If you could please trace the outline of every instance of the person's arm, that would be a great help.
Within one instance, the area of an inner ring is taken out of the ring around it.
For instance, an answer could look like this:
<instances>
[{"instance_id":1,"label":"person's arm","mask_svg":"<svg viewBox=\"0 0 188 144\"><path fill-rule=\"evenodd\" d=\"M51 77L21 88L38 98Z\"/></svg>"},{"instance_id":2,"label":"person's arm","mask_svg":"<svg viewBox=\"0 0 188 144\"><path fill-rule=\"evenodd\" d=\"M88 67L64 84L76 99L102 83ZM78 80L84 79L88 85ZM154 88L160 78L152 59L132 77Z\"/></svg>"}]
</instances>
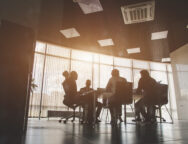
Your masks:
<instances>
[{"instance_id":1,"label":"person's arm","mask_svg":"<svg viewBox=\"0 0 188 144\"><path fill-rule=\"evenodd\" d=\"M138 87L136 91L137 94L140 94L143 88L143 86L142 82L143 84L142 79L140 79L138 83Z\"/></svg>"},{"instance_id":2,"label":"person's arm","mask_svg":"<svg viewBox=\"0 0 188 144\"><path fill-rule=\"evenodd\" d=\"M81 94L85 92L84 88L81 88L79 92Z\"/></svg>"},{"instance_id":3,"label":"person's arm","mask_svg":"<svg viewBox=\"0 0 188 144\"><path fill-rule=\"evenodd\" d=\"M111 79L110 79L107 84L106 89L107 93L108 92L111 90L112 84Z\"/></svg>"}]
</instances>

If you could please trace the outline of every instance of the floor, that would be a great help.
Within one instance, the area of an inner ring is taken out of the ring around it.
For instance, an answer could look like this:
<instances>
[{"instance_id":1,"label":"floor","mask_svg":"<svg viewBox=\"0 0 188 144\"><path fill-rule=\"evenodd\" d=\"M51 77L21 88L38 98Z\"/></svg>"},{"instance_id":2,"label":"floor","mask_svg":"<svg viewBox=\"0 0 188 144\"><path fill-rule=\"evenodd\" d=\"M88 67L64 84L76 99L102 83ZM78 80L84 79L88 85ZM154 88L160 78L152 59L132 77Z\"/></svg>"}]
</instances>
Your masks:
<instances>
[{"instance_id":1,"label":"floor","mask_svg":"<svg viewBox=\"0 0 188 144\"><path fill-rule=\"evenodd\" d=\"M93 127L88 126L80 124L77 122L73 123L69 122L66 124L60 123L56 120L46 120L31 119L29 121L28 128L25 140L25 144L153 144L157 143L168 144L188 144L188 122L176 122L173 124L166 123L160 124L160 123L152 125L140 124L135 124L130 121L126 124L122 123L116 127L112 127L110 124L102 123Z\"/></svg>"}]
</instances>

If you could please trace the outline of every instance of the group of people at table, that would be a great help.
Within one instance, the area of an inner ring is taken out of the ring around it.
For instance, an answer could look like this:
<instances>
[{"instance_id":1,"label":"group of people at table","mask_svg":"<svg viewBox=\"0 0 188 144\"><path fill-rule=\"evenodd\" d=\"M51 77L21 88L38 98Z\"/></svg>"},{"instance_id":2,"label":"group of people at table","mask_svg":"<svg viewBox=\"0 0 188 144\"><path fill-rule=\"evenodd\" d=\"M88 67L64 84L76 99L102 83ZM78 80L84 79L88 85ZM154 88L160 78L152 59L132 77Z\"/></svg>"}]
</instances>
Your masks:
<instances>
[{"instance_id":1,"label":"group of people at table","mask_svg":"<svg viewBox=\"0 0 188 144\"><path fill-rule=\"evenodd\" d=\"M103 106L104 106L108 105L109 111L110 109L111 119L111 124L117 124L118 119L121 123L123 121L121 115L122 117L122 105L117 103L118 99L116 96L117 84L119 82L127 83L127 80L119 75L119 71L117 69L113 69L111 73L111 77L108 82L106 87L100 95L103 95L103 101L102 103L98 101L98 97L94 96L94 90L90 87L91 85L91 81L86 79L86 83L85 87L81 88L80 91L77 91L77 86L76 81L78 77L78 75L76 71L69 72L64 70L63 75L65 79L62 84L65 93L63 102L66 106L71 107L76 104L82 106L83 108L87 107L87 115L83 122L86 123L90 124L94 122L98 123L101 121L99 117ZM147 70L142 70L140 71L141 77L138 83L138 87L136 90L136 94L141 94L144 96L138 100L135 104L135 118L133 121L151 122L152 123L156 121L155 114L155 105L152 104L152 96L154 88L156 84L156 80L152 78ZM95 108L93 108L93 100L95 103ZM95 114L95 119L94 119L93 114Z\"/></svg>"}]
</instances>

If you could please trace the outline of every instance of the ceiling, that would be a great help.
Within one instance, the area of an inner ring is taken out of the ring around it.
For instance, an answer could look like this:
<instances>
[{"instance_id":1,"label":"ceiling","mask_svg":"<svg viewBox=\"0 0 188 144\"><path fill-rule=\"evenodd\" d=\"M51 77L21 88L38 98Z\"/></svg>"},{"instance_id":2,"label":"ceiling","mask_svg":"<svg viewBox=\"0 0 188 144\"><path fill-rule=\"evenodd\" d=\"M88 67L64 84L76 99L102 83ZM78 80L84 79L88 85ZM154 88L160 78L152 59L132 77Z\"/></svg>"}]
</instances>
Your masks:
<instances>
[{"instance_id":1,"label":"ceiling","mask_svg":"<svg viewBox=\"0 0 188 144\"><path fill-rule=\"evenodd\" d=\"M80 49L108 54L116 56L146 60L161 61L161 58L165 57L169 57L169 53L174 50L187 43L188 41L188 30L186 27L188 23L188 4L187 0L155 0L155 17L153 21L150 21L141 23L125 25L123 19L120 7L126 5L142 2L147 0L99 0L103 8L103 11L89 14L84 14L78 4L70 0L53 0L53 4L50 0L43 0L41 4L41 11L38 34L38 38L42 40L60 44L64 46L73 48ZM75 28L79 33L81 37L76 37L68 39L63 36L59 31L68 28ZM154 32L165 31L163 30L168 30L168 35L167 39L155 40L151 41L151 33ZM114 46L101 47L97 41L102 39L106 39L110 38L114 41ZM136 48L141 47L141 53L135 54L128 54L126 49L132 48Z\"/></svg>"}]
</instances>

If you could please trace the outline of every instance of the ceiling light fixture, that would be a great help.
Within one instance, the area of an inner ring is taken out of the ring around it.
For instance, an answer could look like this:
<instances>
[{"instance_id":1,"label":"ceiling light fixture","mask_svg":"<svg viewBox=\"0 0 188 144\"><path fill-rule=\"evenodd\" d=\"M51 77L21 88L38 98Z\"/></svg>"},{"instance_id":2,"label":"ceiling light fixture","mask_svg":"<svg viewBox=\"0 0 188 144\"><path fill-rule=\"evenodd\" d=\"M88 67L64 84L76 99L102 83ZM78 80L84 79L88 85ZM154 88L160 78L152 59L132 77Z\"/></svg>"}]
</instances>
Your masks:
<instances>
[{"instance_id":1,"label":"ceiling light fixture","mask_svg":"<svg viewBox=\"0 0 188 144\"><path fill-rule=\"evenodd\" d=\"M80 36L80 35L76 29L74 28L68 28L70 29L60 30L60 32L67 38L71 38Z\"/></svg>"},{"instance_id":2,"label":"ceiling light fixture","mask_svg":"<svg viewBox=\"0 0 188 144\"><path fill-rule=\"evenodd\" d=\"M140 48L129 48L131 49L127 49L127 52L128 54L139 53L141 52Z\"/></svg>"},{"instance_id":3,"label":"ceiling light fixture","mask_svg":"<svg viewBox=\"0 0 188 144\"><path fill-rule=\"evenodd\" d=\"M163 39L167 38L168 32L169 31L162 31L160 32L155 32L151 34L151 40L154 40Z\"/></svg>"},{"instance_id":4,"label":"ceiling light fixture","mask_svg":"<svg viewBox=\"0 0 188 144\"><path fill-rule=\"evenodd\" d=\"M99 45L103 47L106 46L110 46L114 45L113 40L111 39L105 39L103 40L98 40L98 43L101 44Z\"/></svg>"},{"instance_id":5,"label":"ceiling light fixture","mask_svg":"<svg viewBox=\"0 0 188 144\"><path fill-rule=\"evenodd\" d=\"M82 10L84 14L88 14L98 12L103 11L102 5L101 4L99 0L73 0L78 3L78 4Z\"/></svg>"},{"instance_id":6,"label":"ceiling light fixture","mask_svg":"<svg viewBox=\"0 0 188 144\"><path fill-rule=\"evenodd\" d=\"M169 58L163 58L162 57L161 62L170 62L171 60L171 58L167 57Z\"/></svg>"}]
</instances>

